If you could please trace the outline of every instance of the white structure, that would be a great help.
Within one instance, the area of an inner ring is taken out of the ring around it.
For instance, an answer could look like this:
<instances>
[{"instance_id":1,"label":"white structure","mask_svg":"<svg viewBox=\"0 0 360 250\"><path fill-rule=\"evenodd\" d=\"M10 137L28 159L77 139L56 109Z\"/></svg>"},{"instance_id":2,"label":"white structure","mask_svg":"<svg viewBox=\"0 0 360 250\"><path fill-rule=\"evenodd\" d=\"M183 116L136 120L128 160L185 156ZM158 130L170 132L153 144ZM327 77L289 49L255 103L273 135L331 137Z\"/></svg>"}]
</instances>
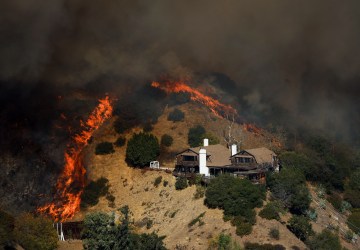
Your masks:
<instances>
[{"instance_id":1,"label":"white structure","mask_svg":"<svg viewBox=\"0 0 360 250\"><path fill-rule=\"evenodd\" d=\"M233 155L237 154L237 146L238 145L235 144L231 145L231 156L235 156Z\"/></svg>"},{"instance_id":2,"label":"white structure","mask_svg":"<svg viewBox=\"0 0 360 250\"><path fill-rule=\"evenodd\" d=\"M56 225L57 233L59 241L65 241L64 235L62 227L62 223L60 222L56 222ZM55 227L55 224L52 225Z\"/></svg>"},{"instance_id":3,"label":"white structure","mask_svg":"<svg viewBox=\"0 0 360 250\"><path fill-rule=\"evenodd\" d=\"M205 147L209 146L209 139L205 138L203 141L203 146Z\"/></svg>"},{"instance_id":4,"label":"white structure","mask_svg":"<svg viewBox=\"0 0 360 250\"><path fill-rule=\"evenodd\" d=\"M155 169L159 169L160 167L159 161L151 161L150 164L150 168Z\"/></svg>"},{"instance_id":5,"label":"white structure","mask_svg":"<svg viewBox=\"0 0 360 250\"><path fill-rule=\"evenodd\" d=\"M202 148L199 151L199 173L204 175L206 176L210 176L209 169L207 166L207 160L206 149Z\"/></svg>"}]
</instances>

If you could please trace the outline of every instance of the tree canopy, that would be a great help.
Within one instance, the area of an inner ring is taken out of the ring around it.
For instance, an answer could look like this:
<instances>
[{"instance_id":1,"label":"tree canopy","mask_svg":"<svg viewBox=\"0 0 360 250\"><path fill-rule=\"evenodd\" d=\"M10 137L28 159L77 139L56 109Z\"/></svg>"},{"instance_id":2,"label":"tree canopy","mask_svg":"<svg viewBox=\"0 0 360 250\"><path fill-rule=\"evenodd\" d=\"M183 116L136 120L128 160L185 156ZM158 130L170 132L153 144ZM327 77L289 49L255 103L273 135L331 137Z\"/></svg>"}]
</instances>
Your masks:
<instances>
[{"instance_id":1,"label":"tree canopy","mask_svg":"<svg viewBox=\"0 0 360 250\"><path fill-rule=\"evenodd\" d=\"M146 133L141 132L141 133L134 134L127 144L126 154L126 158L127 162L134 166L143 167L147 165L152 161L156 160L160 153L160 148L158 140L154 135Z\"/></svg>"}]
</instances>

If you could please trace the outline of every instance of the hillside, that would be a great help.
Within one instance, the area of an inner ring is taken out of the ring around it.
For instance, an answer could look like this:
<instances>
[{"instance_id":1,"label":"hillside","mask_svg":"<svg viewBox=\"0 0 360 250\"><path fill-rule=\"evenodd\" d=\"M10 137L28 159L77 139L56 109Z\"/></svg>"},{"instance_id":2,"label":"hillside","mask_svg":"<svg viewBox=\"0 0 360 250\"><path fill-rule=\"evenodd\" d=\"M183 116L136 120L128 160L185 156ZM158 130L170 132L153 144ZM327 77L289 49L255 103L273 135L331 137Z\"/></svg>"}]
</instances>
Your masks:
<instances>
[{"instance_id":1,"label":"hillside","mask_svg":"<svg viewBox=\"0 0 360 250\"><path fill-rule=\"evenodd\" d=\"M166 235L165 242L169 249L173 249L177 246L185 246L189 249L207 249L209 241L222 232L231 234L241 245L247 241L261 243L281 244L289 249L295 245L305 250L305 245L291 233L287 230L286 226L277 221L268 221L259 217L251 235L242 238L235 235L235 228L228 222L223 221L223 211L216 209L208 209L204 204L203 198L195 200L194 195L196 188L193 186L179 192L174 188L175 178L170 174L159 171L147 171L128 167L125 161L125 147L117 148L114 154L100 156L94 154L95 147L98 142L108 141L113 142L118 136L113 130L111 120L97 132L92 144L85 150L88 179L95 180L101 177L106 177L111 185L110 191L115 197L116 208L126 205L130 207L137 232L156 232L160 235ZM210 132L220 137L229 124L227 120L213 117L204 109L192 104L187 104L180 107L185 113L185 121L174 123L167 120L167 115L170 109L166 109L155 125L153 132L159 139L164 132L174 137L174 142L168 151L175 152L187 147L187 132L188 128L197 124L201 124ZM256 135L243 129L240 125L234 124L233 129L240 130L244 147L269 146L269 139L273 138L271 134ZM86 213L97 211L109 212L114 210L105 198L101 198L99 204L77 214L74 220L81 220ZM188 226L189 222L204 212L205 216L201 220L205 223L201 226L197 224L191 227ZM280 239L274 242L268 235L271 228L277 228L280 232ZM169 160L161 163L163 167L173 167L173 159L168 156ZM163 182L156 188L153 183L158 176L162 176ZM136 128L126 134L128 140L134 132L140 131L140 128ZM164 181L169 182L165 188Z\"/></svg>"}]
</instances>

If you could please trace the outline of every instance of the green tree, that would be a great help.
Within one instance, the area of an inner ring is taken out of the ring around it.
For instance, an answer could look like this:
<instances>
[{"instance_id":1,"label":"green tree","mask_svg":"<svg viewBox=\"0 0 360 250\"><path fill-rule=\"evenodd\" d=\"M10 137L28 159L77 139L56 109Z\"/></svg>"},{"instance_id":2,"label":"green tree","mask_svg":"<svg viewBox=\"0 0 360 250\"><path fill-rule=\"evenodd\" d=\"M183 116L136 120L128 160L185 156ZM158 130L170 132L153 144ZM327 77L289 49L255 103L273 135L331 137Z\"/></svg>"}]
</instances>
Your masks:
<instances>
[{"instance_id":1,"label":"green tree","mask_svg":"<svg viewBox=\"0 0 360 250\"><path fill-rule=\"evenodd\" d=\"M305 241L310 236L314 234L312 227L308 218L304 216L300 215L293 215L291 219L289 221L288 227L290 231L294 233L300 240Z\"/></svg>"},{"instance_id":2,"label":"green tree","mask_svg":"<svg viewBox=\"0 0 360 250\"><path fill-rule=\"evenodd\" d=\"M355 232L355 233L360 234L360 209L354 209L351 214L348 218L347 223L350 229Z\"/></svg>"},{"instance_id":3,"label":"green tree","mask_svg":"<svg viewBox=\"0 0 360 250\"><path fill-rule=\"evenodd\" d=\"M206 131L204 127L200 125L193 127L189 129L188 136L188 144L192 147L196 147L202 145L202 140Z\"/></svg>"},{"instance_id":4,"label":"green tree","mask_svg":"<svg viewBox=\"0 0 360 250\"><path fill-rule=\"evenodd\" d=\"M126 157L127 162L134 166L144 167L154 160L159 156L160 150L158 139L154 135L141 132L142 133L134 134L133 137L127 142Z\"/></svg>"},{"instance_id":5,"label":"green tree","mask_svg":"<svg viewBox=\"0 0 360 250\"><path fill-rule=\"evenodd\" d=\"M30 250L51 250L57 248L58 241L58 237L55 229L53 228L52 221L49 219L41 216L37 217L32 216L31 214L25 213L16 218L15 225L14 233L16 242L20 245L25 249Z\"/></svg>"},{"instance_id":6,"label":"green tree","mask_svg":"<svg viewBox=\"0 0 360 250\"><path fill-rule=\"evenodd\" d=\"M139 234L141 235L136 234L132 234L131 236L132 248L130 249L143 250L166 250L166 248L164 245L163 240L166 236L159 236L154 233L150 233L152 234Z\"/></svg>"},{"instance_id":7,"label":"green tree","mask_svg":"<svg viewBox=\"0 0 360 250\"><path fill-rule=\"evenodd\" d=\"M84 222L84 228L82 233L83 245L85 249L101 249L108 250L113 249L115 242L115 236L116 230L114 224L114 217L110 215L100 212L97 212L86 215Z\"/></svg>"},{"instance_id":8,"label":"green tree","mask_svg":"<svg viewBox=\"0 0 360 250\"><path fill-rule=\"evenodd\" d=\"M15 221L14 217L7 213L7 212L0 210L0 248L4 248L13 245L13 242L14 238L13 233Z\"/></svg>"},{"instance_id":9,"label":"green tree","mask_svg":"<svg viewBox=\"0 0 360 250\"><path fill-rule=\"evenodd\" d=\"M335 250L340 250L342 249L339 238L338 236L334 234L330 231L326 229L319 234L316 234L316 235L312 237L306 242L308 247L312 250L330 250L328 249Z\"/></svg>"},{"instance_id":10,"label":"green tree","mask_svg":"<svg viewBox=\"0 0 360 250\"><path fill-rule=\"evenodd\" d=\"M116 242L114 248L115 249L132 249L131 246L132 245L131 238L130 226L129 215L129 210L128 206L123 206L125 207L120 208L120 210L123 216L121 220L121 222L117 228L116 233Z\"/></svg>"},{"instance_id":11,"label":"green tree","mask_svg":"<svg viewBox=\"0 0 360 250\"><path fill-rule=\"evenodd\" d=\"M171 112L170 112L167 118L170 121L176 122L181 121L183 120L185 116L184 112L183 112L180 110L176 108Z\"/></svg>"},{"instance_id":12,"label":"green tree","mask_svg":"<svg viewBox=\"0 0 360 250\"><path fill-rule=\"evenodd\" d=\"M172 145L173 141L173 137L172 137L169 135L168 134L164 134L163 136L162 134L161 141L161 145L166 147L170 147Z\"/></svg>"},{"instance_id":13,"label":"green tree","mask_svg":"<svg viewBox=\"0 0 360 250\"><path fill-rule=\"evenodd\" d=\"M184 189L188 187L188 182L186 177L179 177L176 179L175 186L176 190L180 190Z\"/></svg>"}]
</instances>

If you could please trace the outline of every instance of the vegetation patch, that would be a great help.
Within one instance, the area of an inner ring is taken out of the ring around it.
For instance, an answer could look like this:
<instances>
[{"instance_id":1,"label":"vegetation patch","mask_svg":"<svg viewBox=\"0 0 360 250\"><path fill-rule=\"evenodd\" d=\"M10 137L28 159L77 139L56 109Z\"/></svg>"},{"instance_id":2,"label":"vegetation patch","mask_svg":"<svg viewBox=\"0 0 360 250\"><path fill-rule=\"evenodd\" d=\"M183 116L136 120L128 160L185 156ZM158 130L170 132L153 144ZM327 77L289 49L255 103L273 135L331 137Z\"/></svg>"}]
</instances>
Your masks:
<instances>
[{"instance_id":1,"label":"vegetation patch","mask_svg":"<svg viewBox=\"0 0 360 250\"><path fill-rule=\"evenodd\" d=\"M221 233L216 237L212 239L209 243L209 250L241 250L241 248L237 242L231 238L232 237L228 234Z\"/></svg>"},{"instance_id":2,"label":"vegetation patch","mask_svg":"<svg viewBox=\"0 0 360 250\"><path fill-rule=\"evenodd\" d=\"M121 147L125 145L126 143L126 138L122 136L121 136L119 137L118 137L114 144L116 147Z\"/></svg>"},{"instance_id":3,"label":"vegetation patch","mask_svg":"<svg viewBox=\"0 0 360 250\"><path fill-rule=\"evenodd\" d=\"M304 216L300 215L293 215L291 219L290 218L289 223L287 226L290 231L293 232L296 237L303 241L307 240L310 236L314 235L314 233L312 229L312 227L308 218Z\"/></svg>"},{"instance_id":4,"label":"vegetation patch","mask_svg":"<svg viewBox=\"0 0 360 250\"><path fill-rule=\"evenodd\" d=\"M99 198L108 194L109 186L108 181L109 180L103 177L102 177L98 179L99 180L89 182L87 186L84 189L84 191L81 197L81 207L83 208L87 208L87 207L96 205L99 201Z\"/></svg>"},{"instance_id":5,"label":"vegetation patch","mask_svg":"<svg viewBox=\"0 0 360 250\"><path fill-rule=\"evenodd\" d=\"M159 185L162 181L162 176L158 176L154 181L154 186L156 187L160 186Z\"/></svg>"},{"instance_id":6,"label":"vegetation patch","mask_svg":"<svg viewBox=\"0 0 360 250\"><path fill-rule=\"evenodd\" d=\"M351 214L348 218L347 223L350 229L357 234L360 234L360 209L354 209Z\"/></svg>"},{"instance_id":7,"label":"vegetation patch","mask_svg":"<svg viewBox=\"0 0 360 250\"><path fill-rule=\"evenodd\" d=\"M280 233L278 229L276 228L271 228L269 232L269 236L274 239L277 240L281 239L280 238Z\"/></svg>"},{"instance_id":8,"label":"vegetation patch","mask_svg":"<svg viewBox=\"0 0 360 250\"><path fill-rule=\"evenodd\" d=\"M311 237L306 241L307 246L312 250L319 250L324 249L339 250L343 249L340 243L339 237L330 231L326 229L321 232L321 233Z\"/></svg>"},{"instance_id":9,"label":"vegetation patch","mask_svg":"<svg viewBox=\"0 0 360 250\"><path fill-rule=\"evenodd\" d=\"M142 133L134 134L127 144L126 155L126 159L129 164L133 166L143 167L147 165L158 157L160 152L160 149L158 139L154 135L140 132Z\"/></svg>"},{"instance_id":10,"label":"vegetation patch","mask_svg":"<svg viewBox=\"0 0 360 250\"><path fill-rule=\"evenodd\" d=\"M164 134L161 138L161 145L166 147L170 147L173 143L173 137L167 134Z\"/></svg>"},{"instance_id":11,"label":"vegetation patch","mask_svg":"<svg viewBox=\"0 0 360 250\"><path fill-rule=\"evenodd\" d=\"M179 177L176 179L175 186L176 190L182 190L188 187L188 181L186 177Z\"/></svg>"},{"instance_id":12,"label":"vegetation patch","mask_svg":"<svg viewBox=\"0 0 360 250\"><path fill-rule=\"evenodd\" d=\"M282 205L278 202L274 201L272 202L268 202L270 203L266 204L264 208L259 212L259 216L266 219L270 220L274 219L279 221L280 219L279 212L282 211Z\"/></svg>"},{"instance_id":13,"label":"vegetation patch","mask_svg":"<svg viewBox=\"0 0 360 250\"><path fill-rule=\"evenodd\" d=\"M183 121L185 116L184 112L183 112L180 110L176 108L171 112L170 112L167 118L168 121L179 122L179 121Z\"/></svg>"},{"instance_id":14,"label":"vegetation patch","mask_svg":"<svg viewBox=\"0 0 360 250\"><path fill-rule=\"evenodd\" d=\"M199 199L204 197L205 195L206 188L200 185L197 185L196 188L196 190L194 194L194 199Z\"/></svg>"},{"instance_id":15,"label":"vegetation patch","mask_svg":"<svg viewBox=\"0 0 360 250\"><path fill-rule=\"evenodd\" d=\"M102 155L111 154L115 152L114 147L113 149L113 144L109 142L104 142L97 144L95 150L95 154L98 155Z\"/></svg>"},{"instance_id":16,"label":"vegetation patch","mask_svg":"<svg viewBox=\"0 0 360 250\"><path fill-rule=\"evenodd\" d=\"M287 249L283 246L279 244L275 245L269 244L261 244L255 243L245 242L244 247L245 250L285 250Z\"/></svg>"},{"instance_id":17,"label":"vegetation patch","mask_svg":"<svg viewBox=\"0 0 360 250\"><path fill-rule=\"evenodd\" d=\"M188 225L188 227L191 227L197 223L199 223L199 225L203 225L203 223L202 219L204 216L206 212L204 212L202 213L194 219L191 221L190 222Z\"/></svg>"}]
</instances>

